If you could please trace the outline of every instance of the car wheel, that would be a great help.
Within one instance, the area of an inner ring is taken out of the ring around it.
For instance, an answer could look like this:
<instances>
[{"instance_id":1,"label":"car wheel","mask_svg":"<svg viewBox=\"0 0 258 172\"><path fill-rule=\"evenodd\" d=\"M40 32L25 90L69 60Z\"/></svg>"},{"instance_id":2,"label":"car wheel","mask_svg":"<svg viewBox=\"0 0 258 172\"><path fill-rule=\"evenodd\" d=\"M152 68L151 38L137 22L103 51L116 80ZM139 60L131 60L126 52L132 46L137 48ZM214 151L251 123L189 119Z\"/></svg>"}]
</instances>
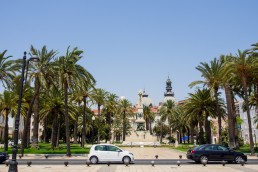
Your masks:
<instances>
[{"instance_id":1,"label":"car wheel","mask_svg":"<svg viewBox=\"0 0 258 172\"><path fill-rule=\"evenodd\" d=\"M234 161L236 162L234 163L240 164L243 159L241 156L236 156Z\"/></svg>"},{"instance_id":2,"label":"car wheel","mask_svg":"<svg viewBox=\"0 0 258 172\"><path fill-rule=\"evenodd\" d=\"M90 158L90 162L93 164L97 164L98 162L98 158L95 156L93 156Z\"/></svg>"},{"instance_id":3,"label":"car wheel","mask_svg":"<svg viewBox=\"0 0 258 172\"><path fill-rule=\"evenodd\" d=\"M126 162L130 163L131 160L130 157L126 156L123 158L123 163L127 163Z\"/></svg>"},{"instance_id":4,"label":"car wheel","mask_svg":"<svg viewBox=\"0 0 258 172\"><path fill-rule=\"evenodd\" d=\"M208 157L204 155L200 157L200 162L202 163L205 159L208 163Z\"/></svg>"}]
</instances>

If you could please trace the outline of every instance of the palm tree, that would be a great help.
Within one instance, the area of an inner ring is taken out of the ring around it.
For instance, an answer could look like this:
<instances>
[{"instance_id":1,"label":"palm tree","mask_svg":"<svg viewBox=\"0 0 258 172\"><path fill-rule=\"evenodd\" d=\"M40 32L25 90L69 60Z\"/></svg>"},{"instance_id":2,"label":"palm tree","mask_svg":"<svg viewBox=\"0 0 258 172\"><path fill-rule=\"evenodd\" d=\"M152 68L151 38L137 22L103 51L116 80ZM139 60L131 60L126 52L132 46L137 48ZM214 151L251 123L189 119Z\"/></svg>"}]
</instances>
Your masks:
<instances>
[{"instance_id":1,"label":"palm tree","mask_svg":"<svg viewBox=\"0 0 258 172\"><path fill-rule=\"evenodd\" d=\"M8 124L9 118L7 117L11 114L15 114L17 111L17 104L16 102L18 98L16 94L14 92L5 90L2 95L1 93L0 96L0 108L1 114L5 117L5 121L4 138L4 151L8 151L8 134L9 129Z\"/></svg>"},{"instance_id":2,"label":"palm tree","mask_svg":"<svg viewBox=\"0 0 258 172\"><path fill-rule=\"evenodd\" d=\"M221 116L219 108L219 104L218 102L219 96L219 92L218 92L220 84L221 84L222 70L222 65L221 61L220 61L215 58L210 62L210 66L209 64L205 62L201 62L201 64L195 68L202 73L202 77L206 78L205 79L204 81L196 81L192 82L189 86L191 87L197 84L202 84L206 85L213 91L216 103L216 111L218 119L219 143L220 144L222 143L222 139L221 137L222 133Z\"/></svg>"},{"instance_id":3,"label":"palm tree","mask_svg":"<svg viewBox=\"0 0 258 172\"><path fill-rule=\"evenodd\" d=\"M150 122L149 123L150 120L151 110L151 106L152 105L148 106L143 105L143 113L146 124L146 130L150 130L150 124L149 126Z\"/></svg>"},{"instance_id":4,"label":"palm tree","mask_svg":"<svg viewBox=\"0 0 258 172\"><path fill-rule=\"evenodd\" d=\"M53 80L51 76L53 76L53 69L51 66L51 61L55 56L57 54L55 50L48 51L46 47L47 46L43 46L41 50L38 50L31 46L31 53L32 55L36 55L40 59L40 63L35 66L37 70L35 70L31 71L30 76L31 79L34 78L34 85L35 91L34 93L35 99L33 98L34 103L32 102L34 110L34 114L33 131L33 141L32 145L37 148L38 142L38 138L39 118L39 109L40 111L39 102L39 96L40 88L44 85L49 88L51 83L52 84L53 84Z\"/></svg>"},{"instance_id":5,"label":"palm tree","mask_svg":"<svg viewBox=\"0 0 258 172\"><path fill-rule=\"evenodd\" d=\"M14 64L15 64L13 60L8 60L13 56L9 56L5 57L5 55L7 51L8 50L5 50L1 53L0 51L0 81L1 81L3 86L5 87L3 88L8 88L8 89L12 87L12 80L15 75L15 71Z\"/></svg>"},{"instance_id":6,"label":"palm tree","mask_svg":"<svg viewBox=\"0 0 258 172\"><path fill-rule=\"evenodd\" d=\"M170 134L169 134L171 137L171 124L173 120L174 117L175 119L176 110L176 106L175 101L171 100L167 100L163 105L165 111L162 115L162 117L164 120L168 120L170 129Z\"/></svg>"},{"instance_id":7,"label":"palm tree","mask_svg":"<svg viewBox=\"0 0 258 172\"><path fill-rule=\"evenodd\" d=\"M105 103L107 95L107 93L104 89L96 88L98 89L94 89L92 95L93 100L96 102L98 109L98 127L97 136L98 134L97 140L98 145L100 142L100 127L101 115L100 111L101 105L102 107Z\"/></svg>"},{"instance_id":8,"label":"palm tree","mask_svg":"<svg viewBox=\"0 0 258 172\"><path fill-rule=\"evenodd\" d=\"M243 92L244 98L245 107L247 114L248 123L249 127L249 132L250 146L251 154L254 154L254 143L252 135L252 126L251 122L250 109L248 99L248 93L247 89L250 85L250 81L252 77L253 73L252 72L256 70L257 62L257 58L252 58L252 56L248 55L249 51L250 50L246 50L242 51L238 50L238 54L235 55L237 56L233 56L233 61L229 63L227 63L228 72L232 74L235 74L239 79L240 77Z\"/></svg>"},{"instance_id":9,"label":"palm tree","mask_svg":"<svg viewBox=\"0 0 258 172\"><path fill-rule=\"evenodd\" d=\"M112 93L108 93L106 102L105 107L103 111L106 115L106 122L108 126L107 133L107 140L110 141L111 137L111 128L112 118L116 112L117 110L118 101L118 97L117 95Z\"/></svg>"},{"instance_id":10,"label":"palm tree","mask_svg":"<svg viewBox=\"0 0 258 172\"><path fill-rule=\"evenodd\" d=\"M210 143L211 143L211 133L209 123L207 118L209 116L213 118L217 117L216 116L216 101L212 98L211 93L212 92L208 89L201 89L203 90L198 89L194 94L190 93L189 94L190 97L189 98L184 106L186 118L188 117L199 120L198 121L200 130L199 135L199 143L202 144L204 143L203 133L203 125L204 125L203 121L204 121L206 125L205 126L207 142Z\"/></svg>"},{"instance_id":11,"label":"palm tree","mask_svg":"<svg viewBox=\"0 0 258 172\"><path fill-rule=\"evenodd\" d=\"M237 133L236 120L236 114L234 97L233 86L234 85L233 81L237 79L234 74L230 73L227 73L228 68L227 63L228 63L232 62L233 58L231 56L225 55L227 56L222 55L220 56L220 60L223 64L222 71L222 78L221 82L222 86L225 91L225 95L227 104L228 124L228 130L229 142L229 146L230 148L234 148L238 145L237 142L238 141L236 135L237 137L236 131Z\"/></svg>"},{"instance_id":12,"label":"palm tree","mask_svg":"<svg viewBox=\"0 0 258 172\"><path fill-rule=\"evenodd\" d=\"M69 119L68 98L68 90L70 94L71 93L76 89L76 85L82 83L87 83L92 75L86 71L83 67L77 64L76 63L83 57L81 56L83 52L83 51L77 49L79 48L75 48L71 51L68 49L71 47L67 47L66 55L64 56L59 57L54 67L58 72L58 75L62 84L62 89L64 90L65 114L66 137L67 151L66 155L71 157L70 146L70 142L69 123Z\"/></svg>"},{"instance_id":13,"label":"palm tree","mask_svg":"<svg viewBox=\"0 0 258 172\"><path fill-rule=\"evenodd\" d=\"M133 113L132 104L129 102L130 101L124 98L120 98L122 99L119 102L118 109L118 113L121 114L122 118L123 130L123 141L125 141L126 134L127 130L126 122L129 116L132 116Z\"/></svg>"}]
</instances>

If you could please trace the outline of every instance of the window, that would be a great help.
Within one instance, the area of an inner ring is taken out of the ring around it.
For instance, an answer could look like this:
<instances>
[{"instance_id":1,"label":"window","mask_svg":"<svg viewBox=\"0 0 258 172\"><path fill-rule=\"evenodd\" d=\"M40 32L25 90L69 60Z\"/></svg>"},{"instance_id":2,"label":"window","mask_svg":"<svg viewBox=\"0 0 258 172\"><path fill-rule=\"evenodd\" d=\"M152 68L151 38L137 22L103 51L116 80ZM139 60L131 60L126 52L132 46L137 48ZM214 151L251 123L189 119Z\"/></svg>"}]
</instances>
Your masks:
<instances>
[{"instance_id":1,"label":"window","mask_svg":"<svg viewBox=\"0 0 258 172\"><path fill-rule=\"evenodd\" d=\"M205 149L205 150L210 151L212 151L216 150L216 147L213 145L209 146L208 145Z\"/></svg>"},{"instance_id":2,"label":"window","mask_svg":"<svg viewBox=\"0 0 258 172\"><path fill-rule=\"evenodd\" d=\"M107 150L110 151L120 151L120 149L114 146L107 146Z\"/></svg>"},{"instance_id":3,"label":"window","mask_svg":"<svg viewBox=\"0 0 258 172\"><path fill-rule=\"evenodd\" d=\"M217 147L218 151L227 151L230 150L226 147L223 146L219 146Z\"/></svg>"},{"instance_id":4,"label":"window","mask_svg":"<svg viewBox=\"0 0 258 172\"><path fill-rule=\"evenodd\" d=\"M96 146L95 149L97 151L106 151L105 146L103 145L98 145L100 146Z\"/></svg>"}]
</instances>

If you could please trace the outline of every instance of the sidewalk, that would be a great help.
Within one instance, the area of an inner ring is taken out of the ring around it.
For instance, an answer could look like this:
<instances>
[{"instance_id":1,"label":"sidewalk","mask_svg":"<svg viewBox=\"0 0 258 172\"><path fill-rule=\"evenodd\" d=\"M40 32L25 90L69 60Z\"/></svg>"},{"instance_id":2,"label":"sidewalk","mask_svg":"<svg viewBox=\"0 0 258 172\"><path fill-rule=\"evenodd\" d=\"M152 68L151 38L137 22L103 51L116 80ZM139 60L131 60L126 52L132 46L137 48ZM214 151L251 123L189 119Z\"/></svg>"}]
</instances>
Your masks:
<instances>
[{"instance_id":1,"label":"sidewalk","mask_svg":"<svg viewBox=\"0 0 258 172\"><path fill-rule=\"evenodd\" d=\"M235 172L258 172L258 164L250 165L246 164L245 166L237 165L227 164L223 167L222 165L218 164L209 164L205 167L200 164L184 164L179 167L176 165L155 165L153 168L150 164L148 165L137 165L131 164L128 166L121 164L112 164L108 167L106 164L96 165L90 165L90 167L87 167L86 164L78 165L69 165L66 167L63 165L33 165L33 160L30 168L26 165L18 165L18 171L21 172L76 172L80 171L99 172L169 172L173 171L186 172L216 172L220 171ZM186 159L186 153L178 151L167 148L137 147L133 147L131 148L123 148L126 150L131 151L134 155L136 159L153 159L155 162L155 155L158 155L158 159L179 159L179 155L182 155L182 159ZM53 155L49 155L48 159L64 159L69 161L69 159L87 159L87 155L85 154L83 155L78 155L70 157ZM27 155L22 159L45 159L45 155ZM9 167L6 167L5 164L0 164L0 172L8 172ZM253 157L248 156L248 159L257 159L257 157L251 156Z\"/></svg>"}]
</instances>

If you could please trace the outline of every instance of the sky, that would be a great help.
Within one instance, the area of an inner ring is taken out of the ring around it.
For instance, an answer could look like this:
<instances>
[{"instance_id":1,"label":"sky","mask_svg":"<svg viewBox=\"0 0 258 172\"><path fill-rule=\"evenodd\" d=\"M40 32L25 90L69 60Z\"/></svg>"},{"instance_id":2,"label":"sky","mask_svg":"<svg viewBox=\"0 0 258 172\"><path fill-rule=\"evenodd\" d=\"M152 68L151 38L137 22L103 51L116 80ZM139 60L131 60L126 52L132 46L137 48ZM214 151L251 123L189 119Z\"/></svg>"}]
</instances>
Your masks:
<instances>
[{"instance_id":1,"label":"sky","mask_svg":"<svg viewBox=\"0 0 258 172\"><path fill-rule=\"evenodd\" d=\"M104 89L119 96L124 96L134 104L138 101L138 90L145 90L156 105L163 100L167 78L170 77L176 100L182 100L187 98L189 93L194 93L194 88L187 87L192 81L201 80L201 73L195 69L201 62L209 62L213 59L223 54L236 54L238 49L243 50L251 48L251 44L258 42L258 0L176 0L102 0L54 0L35 1L29 0L23 1L2 1L0 13L1 24L0 31L0 52L7 50L7 55L11 55L13 59L22 58L24 51L29 51L31 45L40 50L45 44L48 50L53 49L59 51L58 56L64 55L68 47L77 47L84 51L83 57L78 63L86 68L94 77L97 81L97 87ZM1 93L4 86L0 85Z\"/></svg>"}]
</instances>

